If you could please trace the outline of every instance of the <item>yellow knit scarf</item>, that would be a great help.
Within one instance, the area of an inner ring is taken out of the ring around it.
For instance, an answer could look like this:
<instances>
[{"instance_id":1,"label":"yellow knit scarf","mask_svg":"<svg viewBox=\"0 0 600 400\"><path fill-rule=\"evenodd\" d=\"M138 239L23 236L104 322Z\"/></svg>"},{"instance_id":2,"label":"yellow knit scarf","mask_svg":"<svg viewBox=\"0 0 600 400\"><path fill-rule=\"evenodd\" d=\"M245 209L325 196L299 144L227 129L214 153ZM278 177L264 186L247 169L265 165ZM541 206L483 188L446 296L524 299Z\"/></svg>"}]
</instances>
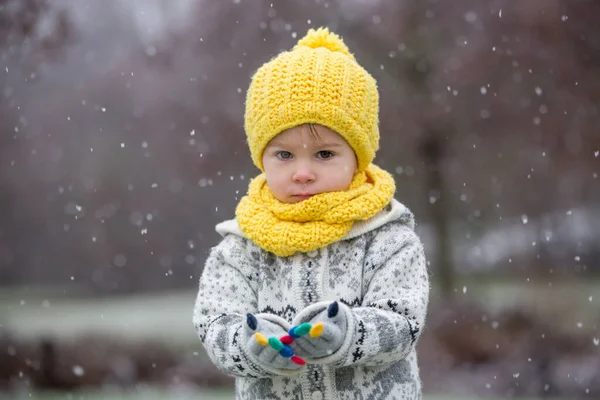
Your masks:
<instances>
[{"instance_id":1,"label":"yellow knit scarf","mask_svg":"<svg viewBox=\"0 0 600 400\"><path fill-rule=\"evenodd\" d=\"M394 180L391 174L370 163L366 170L356 173L347 191L321 193L299 203L283 203L276 199L266 184L266 178L264 172L250 182L247 195L242 198L236 209L236 219L243 233L260 247L281 257L290 256L297 252L309 252L328 245L343 238L350 230L355 221L368 219L384 208L392 200L395 190Z\"/></svg>"}]
</instances>

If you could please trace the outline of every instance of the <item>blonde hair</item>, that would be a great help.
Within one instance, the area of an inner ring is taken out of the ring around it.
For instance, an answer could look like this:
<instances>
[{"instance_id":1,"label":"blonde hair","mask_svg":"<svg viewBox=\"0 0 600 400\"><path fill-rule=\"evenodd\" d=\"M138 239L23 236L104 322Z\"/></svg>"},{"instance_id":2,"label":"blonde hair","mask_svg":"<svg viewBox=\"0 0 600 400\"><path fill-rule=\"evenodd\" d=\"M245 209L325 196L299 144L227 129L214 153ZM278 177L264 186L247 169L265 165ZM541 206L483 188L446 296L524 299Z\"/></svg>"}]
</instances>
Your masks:
<instances>
[{"instance_id":1,"label":"blonde hair","mask_svg":"<svg viewBox=\"0 0 600 400\"><path fill-rule=\"evenodd\" d=\"M322 138L317 129L317 124L311 123L308 124L310 134L312 138L318 141L322 140Z\"/></svg>"}]
</instances>

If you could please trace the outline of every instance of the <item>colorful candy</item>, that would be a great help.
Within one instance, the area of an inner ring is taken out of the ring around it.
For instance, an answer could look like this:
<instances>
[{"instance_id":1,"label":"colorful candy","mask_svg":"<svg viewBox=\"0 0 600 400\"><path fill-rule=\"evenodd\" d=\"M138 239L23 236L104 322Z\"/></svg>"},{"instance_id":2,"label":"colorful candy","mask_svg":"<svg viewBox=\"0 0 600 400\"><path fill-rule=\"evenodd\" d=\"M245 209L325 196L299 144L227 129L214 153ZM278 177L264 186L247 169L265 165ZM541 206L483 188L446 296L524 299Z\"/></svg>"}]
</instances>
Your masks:
<instances>
[{"instance_id":1,"label":"colorful candy","mask_svg":"<svg viewBox=\"0 0 600 400\"><path fill-rule=\"evenodd\" d=\"M269 345L269 342L267 338L263 335L257 332L257 333L254 334L255 339L257 343L263 346L265 346Z\"/></svg>"},{"instance_id":2,"label":"colorful candy","mask_svg":"<svg viewBox=\"0 0 600 400\"><path fill-rule=\"evenodd\" d=\"M305 360L300 357L293 355L295 356L291 356L291 361L298 365L304 365L306 364Z\"/></svg>"},{"instance_id":3,"label":"colorful candy","mask_svg":"<svg viewBox=\"0 0 600 400\"><path fill-rule=\"evenodd\" d=\"M293 338L298 338L307 334L308 334L312 327L313 326L309 323L303 323L290 329L288 333Z\"/></svg>"},{"instance_id":4,"label":"colorful candy","mask_svg":"<svg viewBox=\"0 0 600 400\"><path fill-rule=\"evenodd\" d=\"M268 340L269 345L274 349L278 351L280 351L282 350L284 346L283 344L278 338L274 337L270 337Z\"/></svg>"},{"instance_id":5,"label":"colorful candy","mask_svg":"<svg viewBox=\"0 0 600 400\"><path fill-rule=\"evenodd\" d=\"M311 328L309 332L310 337L315 338L316 338L322 335L324 327L324 323L322 322L320 322L311 327Z\"/></svg>"},{"instance_id":6,"label":"colorful candy","mask_svg":"<svg viewBox=\"0 0 600 400\"><path fill-rule=\"evenodd\" d=\"M283 335L279 340L285 345L289 345L293 343L294 342L294 338L288 335Z\"/></svg>"},{"instance_id":7,"label":"colorful candy","mask_svg":"<svg viewBox=\"0 0 600 400\"><path fill-rule=\"evenodd\" d=\"M294 353L291 347L287 346L284 346L280 352L279 352L282 357L287 358L294 356Z\"/></svg>"},{"instance_id":8,"label":"colorful candy","mask_svg":"<svg viewBox=\"0 0 600 400\"><path fill-rule=\"evenodd\" d=\"M305 365L306 363L304 359L295 355L293 350L290 346L296 339L307 334L314 338L321 336L324 326L323 322L313 325L309 323L304 323L294 327L289 330L288 335L285 335L280 338L273 337L267 338L263 335L257 332L254 335L256 342L262 346L269 346L278 351L282 357L288 358L297 365ZM249 325L256 325L255 321L248 317Z\"/></svg>"}]
</instances>

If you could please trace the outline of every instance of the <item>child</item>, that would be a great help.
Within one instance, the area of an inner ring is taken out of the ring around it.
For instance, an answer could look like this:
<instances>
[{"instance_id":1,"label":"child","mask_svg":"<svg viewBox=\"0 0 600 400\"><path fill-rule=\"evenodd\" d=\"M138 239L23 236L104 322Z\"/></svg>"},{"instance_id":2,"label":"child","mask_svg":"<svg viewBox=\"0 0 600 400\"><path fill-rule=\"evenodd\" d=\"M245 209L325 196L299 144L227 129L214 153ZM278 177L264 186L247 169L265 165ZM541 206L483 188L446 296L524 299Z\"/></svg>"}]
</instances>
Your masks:
<instances>
[{"instance_id":1,"label":"child","mask_svg":"<svg viewBox=\"0 0 600 400\"><path fill-rule=\"evenodd\" d=\"M413 214L393 198L395 187L392 176L371 163L378 147L378 94L375 80L358 64L340 37L323 28L310 31L291 51L283 52L260 68L253 77L246 97L245 128L252 160L263 173L252 180L247 193L236 207L236 218L216 226L223 239L213 248L203 270L194 312L194 325L212 362L222 371L236 377L236 399L420 399L421 391L415 346L424 325L430 287L422 245L414 230Z\"/></svg>"}]
</instances>

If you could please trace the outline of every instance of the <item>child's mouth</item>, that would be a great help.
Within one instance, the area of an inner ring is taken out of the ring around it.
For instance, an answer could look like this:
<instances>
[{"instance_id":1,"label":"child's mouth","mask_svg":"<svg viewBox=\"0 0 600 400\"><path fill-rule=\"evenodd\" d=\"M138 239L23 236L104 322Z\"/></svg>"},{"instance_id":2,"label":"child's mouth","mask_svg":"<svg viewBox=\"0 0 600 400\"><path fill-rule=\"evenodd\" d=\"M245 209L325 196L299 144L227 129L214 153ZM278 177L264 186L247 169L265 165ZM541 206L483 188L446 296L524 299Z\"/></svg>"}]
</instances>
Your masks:
<instances>
[{"instance_id":1,"label":"child's mouth","mask_svg":"<svg viewBox=\"0 0 600 400\"><path fill-rule=\"evenodd\" d=\"M300 200L304 200L308 199L314 195L311 194L299 194L297 195L293 195L293 198Z\"/></svg>"}]
</instances>

